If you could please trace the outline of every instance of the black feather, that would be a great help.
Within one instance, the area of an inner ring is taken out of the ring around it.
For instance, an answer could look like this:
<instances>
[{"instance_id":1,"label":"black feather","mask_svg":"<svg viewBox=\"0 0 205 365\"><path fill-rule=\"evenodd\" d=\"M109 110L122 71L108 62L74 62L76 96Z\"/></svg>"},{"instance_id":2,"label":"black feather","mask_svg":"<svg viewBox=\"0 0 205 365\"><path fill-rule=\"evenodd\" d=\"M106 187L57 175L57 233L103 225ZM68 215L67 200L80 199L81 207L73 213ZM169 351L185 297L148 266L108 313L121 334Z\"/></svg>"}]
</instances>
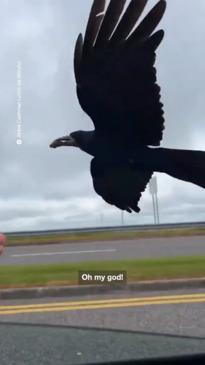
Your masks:
<instances>
[{"instance_id":1,"label":"black feather","mask_svg":"<svg viewBox=\"0 0 205 365\"><path fill-rule=\"evenodd\" d=\"M124 8L124 6L126 2L126 0L111 0L110 2L102 23L96 42L95 47L100 47L109 40L115 28Z\"/></svg>"},{"instance_id":2,"label":"black feather","mask_svg":"<svg viewBox=\"0 0 205 365\"><path fill-rule=\"evenodd\" d=\"M76 42L74 54L74 71L77 84L78 83L80 82L80 78L81 62L82 58L83 44L83 38L82 34L79 34L79 35Z\"/></svg>"},{"instance_id":3,"label":"black feather","mask_svg":"<svg viewBox=\"0 0 205 365\"><path fill-rule=\"evenodd\" d=\"M158 25L163 16L166 9L166 3L164 0L160 0L152 9L148 14L142 21L138 27L136 29L130 36L128 40L129 44L135 42L135 43L140 41L145 40L150 36Z\"/></svg>"},{"instance_id":4,"label":"black feather","mask_svg":"<svg viewBox=\"0 0 205 365\"><path fill-rule=\"evenodd\" d=\"M83 52L84 57L86 57L89 53L93 46L95 42L99 29L104 16L103 14L98 16L97 15L102 13L104 12L106 0L94 0L90 13L85 33L84 43Z\"/></svg>"},{"instance_id":5,"label":"black feather","mask_svg":"<svg viewBox=\"0 0 205 365\"><path fill-rule=\"evenodd\" d=\"M154 51L156 50L163 39L164 35L164 31L163 30L159 30L153 34L146 42L146 44L148 48L153 50Z\"/></svg>"},{"instance_id":6,"label":"black feather","mask_svg":"<svg viewBox=\"0 0 205 365\"><path fill-rule=\"evenodd\" d=\"M132 0L126 10L115 31L111 39L111 44L115 44L127 38L134 27L139 18L143 11L146 5L148 0Z\"/></svg>"}]
</instances>

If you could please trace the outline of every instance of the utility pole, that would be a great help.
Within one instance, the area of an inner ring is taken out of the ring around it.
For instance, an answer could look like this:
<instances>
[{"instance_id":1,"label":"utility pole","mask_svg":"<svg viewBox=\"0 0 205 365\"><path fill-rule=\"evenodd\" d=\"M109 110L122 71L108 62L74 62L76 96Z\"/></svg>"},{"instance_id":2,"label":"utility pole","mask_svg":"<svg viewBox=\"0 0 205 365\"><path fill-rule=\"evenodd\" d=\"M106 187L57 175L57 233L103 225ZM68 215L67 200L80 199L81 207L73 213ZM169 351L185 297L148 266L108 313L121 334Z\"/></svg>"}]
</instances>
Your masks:
<instances>
[{"instance_id":1,"label":"utility pole","mask_svg":"<svg viewBox=\"0 0 205 365\"><path fill-rule=\"evenodd\" d=\"M124 226L124 211L121 211L121 225Z\"/></svg>"},{"instance_id":2,"label":"utility pole","mask_svg":"<svg viewBox=\"0 0 205 365\"><path fill-rule=\"evenodd\" d=\"M154 175L150 181L149 186L150 193L152 197L153 208L154 222L155 224L159 224L160 223L159 212L158 195L157 197L158 190L157 181L157 177L155 176Z\"/></svg>"}]
</instances>

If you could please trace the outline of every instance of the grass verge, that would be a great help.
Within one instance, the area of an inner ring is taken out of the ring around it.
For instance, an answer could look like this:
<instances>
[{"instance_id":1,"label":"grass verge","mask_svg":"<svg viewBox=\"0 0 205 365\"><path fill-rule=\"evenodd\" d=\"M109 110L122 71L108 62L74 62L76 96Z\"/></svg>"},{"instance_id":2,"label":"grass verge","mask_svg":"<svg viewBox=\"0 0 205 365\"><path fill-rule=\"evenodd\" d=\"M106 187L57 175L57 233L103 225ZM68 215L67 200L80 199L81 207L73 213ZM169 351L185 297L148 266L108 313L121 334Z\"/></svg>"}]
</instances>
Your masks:
<instances>
[{"instance_id":1,"label":"grass verge","mask_svg":"<svg viewBox=\"0 0 205 365\"><path fill-rule=\"evenodd\" d=\"M205 228L194 228L186 228L150 230L140 231L131 231L115 232L111 231L93 232L80 232L68 234L54 234L38 236L7 236L7 246L33 245L50 244L66 243L73 242L71 243L85 242L115 240L129 239L150 238L170 237L189 236L194 236L205 235Z\"/></svg>"},{"instance_id":2,"label":"grass verge","mask_svg":"<svg viewBox=\"0 0 205 365\"><path fill-rule=\"evenodd\" d=\"M188 278L194 278L205 277L205 256L195 256L193 257L179 257L171 258L149 259L136 260L116 261L92 262L69 264L30 265L28 266L4 266L0 267L0 288L14 288L40 286L67 285L74 285L78 284L78 271L81 270L89 271L118 270L126 271L128 282L135 282L143 280L171 279Z\"/></svg>"}]
</instances>

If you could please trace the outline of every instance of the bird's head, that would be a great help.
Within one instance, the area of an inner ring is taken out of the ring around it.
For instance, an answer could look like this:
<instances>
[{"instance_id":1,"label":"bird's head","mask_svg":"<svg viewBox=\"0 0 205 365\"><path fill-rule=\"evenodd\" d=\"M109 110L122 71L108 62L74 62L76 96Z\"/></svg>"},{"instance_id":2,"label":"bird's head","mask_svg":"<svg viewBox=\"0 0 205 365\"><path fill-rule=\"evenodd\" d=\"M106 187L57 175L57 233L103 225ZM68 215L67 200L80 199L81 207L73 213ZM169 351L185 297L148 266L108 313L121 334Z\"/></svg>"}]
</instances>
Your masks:
<instances>
[{"instance_id":1,"label":"bird's head","mask_svg":"<svg viewBox=\"0 0 205 365\"><path fill-rule=\"evenodd\" d=\"M78 142L80 133L82 131L75 131L77 132L73 132L69 135L61 137L53 141L50 145L51 148L55 148L65 146L69 146L80 147Z\"/></svg>"},{"instance_id":2,"label":"bird's head","mask_svg":"<svg viewBox=\"0 0 205 365\"><path fill-rule=\"evenodd\" d=\"M95 137L95 132L93 131L83 131L79 130L79 131L72 132L69 136L64 136L53 141L50 145L51 148L55 148L63 146L72 146L80 148L80 149L89 154L93 156L94 156L94 153L92 143Z\"/></svg>"}]
</instances>

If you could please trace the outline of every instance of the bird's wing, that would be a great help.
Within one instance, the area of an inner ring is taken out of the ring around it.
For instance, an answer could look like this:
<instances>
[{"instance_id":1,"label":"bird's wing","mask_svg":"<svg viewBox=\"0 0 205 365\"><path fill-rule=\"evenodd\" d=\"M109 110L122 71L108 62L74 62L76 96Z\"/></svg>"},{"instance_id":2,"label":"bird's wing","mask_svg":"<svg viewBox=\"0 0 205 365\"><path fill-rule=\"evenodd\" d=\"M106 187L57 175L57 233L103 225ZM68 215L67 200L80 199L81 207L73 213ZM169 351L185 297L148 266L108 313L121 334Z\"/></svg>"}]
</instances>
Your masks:
<instances>
[{"instance_id":1,"label":"bird's wing","mask_svg":"<svg viewBox=\"0 0 205 365\"><path fill-rule=\"evenodd\" d=\"M91 173L93 180L93 185L96 192L98 194L108 203L117 207L122 210L125 210L131 213L132 211L139 212L140 208L138 207L138 203L141 197L143 191L145 190L148 183L151 178L153 172L148 170L137 170L133 168L127 163L121 163L117 164L111 163L105 163L94 157L91 162Z\"/></svg>"},{"instance_id":2,"label":"bird's wing","mask_svg":"<svg viewBox=\"0 0 205 365\"><path fill-rule=\"evenodd\" d=\"M166 1L160 0L139 24L135 26L148 0L131 0L125 11L123 12L126 0L110 0L107 10L105 11L105 0L94 0L84 38L80 34L75 47L74 64L78 98L82 108L92 119L97 131L118 135L126 138L129 144L139 142L146 145L159 145L162 138L164 126L163 105L160 101L160 89L156 81L156 70L154 66L156 56L155 52L163 38L163 30L154 31L163 16L166 6Z\"/></svg>"}]
</instances>

